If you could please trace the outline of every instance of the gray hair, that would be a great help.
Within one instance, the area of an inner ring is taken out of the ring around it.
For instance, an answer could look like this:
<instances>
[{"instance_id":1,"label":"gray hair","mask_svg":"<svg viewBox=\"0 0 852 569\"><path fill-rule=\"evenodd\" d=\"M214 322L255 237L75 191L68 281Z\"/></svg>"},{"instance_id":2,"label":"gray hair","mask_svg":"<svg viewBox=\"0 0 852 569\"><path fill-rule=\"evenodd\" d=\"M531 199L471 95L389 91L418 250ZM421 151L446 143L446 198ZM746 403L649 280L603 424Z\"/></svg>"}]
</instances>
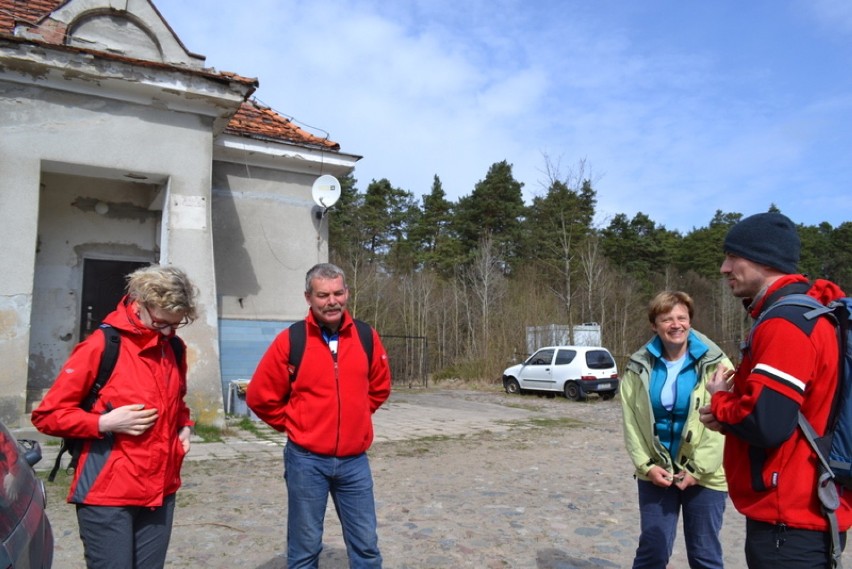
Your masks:
<instances>
[{"instance_id":1,"label":"gray hair","mask_svg":"<svg viewBox=\"0 0 852 569\"><path fill-rule=\"evenodd\" d=\"M130 299L150 307L155 307L170 313L180 315L190 322L196 319L197 315L196 298L198 291L183 270L173 266L163 266L152 265L135 270L127 278L127 293Z\"/></svg>"},{"instance_id":2,"label":"gray hair","mask_svg":"<svg viewBox=\"0 0 852 569\"><path fill-rule=\"evenodd\" d=\"M312 291L312 279L335 279L339 277L343 279L344 288L346 285L346 280L344 271L336 265L329 263L320 263L313 266L306 274L305 289L306 293L310 294Z\"/></svg>"}]
</instances>

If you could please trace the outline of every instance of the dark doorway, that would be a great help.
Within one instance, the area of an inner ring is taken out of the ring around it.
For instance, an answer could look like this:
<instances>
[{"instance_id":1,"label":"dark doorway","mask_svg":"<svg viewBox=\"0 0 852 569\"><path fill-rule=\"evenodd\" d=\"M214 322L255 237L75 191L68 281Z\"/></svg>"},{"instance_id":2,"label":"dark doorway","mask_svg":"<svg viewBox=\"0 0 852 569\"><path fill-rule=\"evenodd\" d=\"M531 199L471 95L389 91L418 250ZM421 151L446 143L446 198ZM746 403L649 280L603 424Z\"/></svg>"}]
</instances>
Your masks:
<instances>
[{"instance_id":1,"label":"dark doorway","mask_svg":"<svg viewBox=\"0 0 852 569\"><path fill-rule=\"evenodd\" d=\"M146 262L84 259L82 301L80 332L80 342L96 329L106 315L113 311L125 292L126 276L138 268L150 265Z\"/></svg>"}]
</instances>

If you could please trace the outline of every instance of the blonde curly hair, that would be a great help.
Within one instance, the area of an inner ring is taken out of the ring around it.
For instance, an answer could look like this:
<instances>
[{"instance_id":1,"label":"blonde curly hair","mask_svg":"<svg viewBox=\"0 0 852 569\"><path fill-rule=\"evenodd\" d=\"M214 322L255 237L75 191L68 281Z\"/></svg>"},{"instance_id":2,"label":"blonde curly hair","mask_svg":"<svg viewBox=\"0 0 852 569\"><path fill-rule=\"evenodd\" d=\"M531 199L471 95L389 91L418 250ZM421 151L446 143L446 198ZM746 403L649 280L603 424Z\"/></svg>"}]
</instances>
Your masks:
<instances>
[{"instance_id":1,"label":"blonde curly hair","mask_svg":"<svg viewBox=\"0 0 852 569\"><path fill-rule=\"evenodd\" d=\"M190 323L197 318L196 298L199 291L192 283L184 271L174 266L165 266L151 265L137 270L128 275L126 290L129 298L150 307L155 307L175 315L179 315Z\"/></svg>"}]
</instances>

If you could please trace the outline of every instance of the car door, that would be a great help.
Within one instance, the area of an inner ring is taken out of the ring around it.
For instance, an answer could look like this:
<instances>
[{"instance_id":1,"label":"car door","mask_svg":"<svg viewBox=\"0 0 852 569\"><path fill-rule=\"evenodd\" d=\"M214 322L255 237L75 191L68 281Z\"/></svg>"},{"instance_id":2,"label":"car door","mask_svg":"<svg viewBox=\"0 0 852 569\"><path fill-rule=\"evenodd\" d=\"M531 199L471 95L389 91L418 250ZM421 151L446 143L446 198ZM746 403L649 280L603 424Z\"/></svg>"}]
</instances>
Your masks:
<instances>
[{"instance_id":1,"label":"car door","mask_svg":"<svg viewBox=\"0 0 852 569\"><path fill-rule=\"evenodd\" d=\"M548 348L537 350L527 361L520 373L519 383L522 389L539 390L553 390L552 363L556 349Z\"/></svg>"},{"instance_id":2,"label":"car door","mask_svg":"<svg viewBox=\"0 0 852 569\"><path fill-rule=\"evenodd\" d=\"M565 382L570 379L575 380L580 380L580 371L577 362L577 350L572 348L558 348L553 368L553 378L554 380L553 389L559 391L563 391Z\"/></svg>"}]
</instances>

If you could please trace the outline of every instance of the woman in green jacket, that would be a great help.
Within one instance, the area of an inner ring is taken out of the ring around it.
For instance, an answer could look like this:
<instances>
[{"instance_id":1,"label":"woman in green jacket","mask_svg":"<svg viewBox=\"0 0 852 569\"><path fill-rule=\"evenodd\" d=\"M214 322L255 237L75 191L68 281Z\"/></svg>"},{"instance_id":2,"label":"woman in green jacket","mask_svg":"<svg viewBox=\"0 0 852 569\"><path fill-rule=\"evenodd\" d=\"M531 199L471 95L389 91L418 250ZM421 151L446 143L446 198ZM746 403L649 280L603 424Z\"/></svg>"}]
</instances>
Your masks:
<instances>
[{"instance_id":1,"label":"woman in green jacket","mask_svg":"<svg viewBox=\"0 0 852 569\"><path fill-rule=\"evenodd\" d=\"M718 366L733 367L730 361L715 343L690 327L693 314L693 299L684 292L663 291L649 303L648 316L655 336L630 358L620 384L625 444L636 470L640 511L641 533L633 565L634 569L664 569L670 558L677 530L679 515L683 512L684 536L690 568L722 569L723 565L719 535L727 497L727 487L722 463L723 436L706 428L699 420L698 408L708 404L711 396L704 387Z\"/></svg>"}]
</instances>

